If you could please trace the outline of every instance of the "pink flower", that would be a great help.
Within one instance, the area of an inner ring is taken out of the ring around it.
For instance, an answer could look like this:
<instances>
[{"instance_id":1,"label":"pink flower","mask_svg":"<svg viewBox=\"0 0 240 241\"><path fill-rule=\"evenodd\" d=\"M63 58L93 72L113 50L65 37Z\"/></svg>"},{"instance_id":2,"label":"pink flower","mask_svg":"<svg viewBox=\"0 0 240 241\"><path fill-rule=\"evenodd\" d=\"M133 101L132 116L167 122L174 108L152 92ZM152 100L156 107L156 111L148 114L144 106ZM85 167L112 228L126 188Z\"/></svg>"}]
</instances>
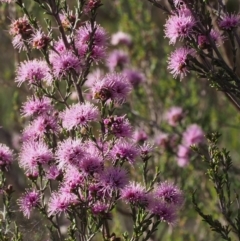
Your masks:
<instances>
[{"instance_id":1,"label":"pink flower","mask_svg":"<svg viewBox=\"0 0 240 241\"><path fill-rule=\"evenodd\" d=\"M59 54L64 54L62 53L67 52L67 49L65 45L63 40L60 38L59 37L58 41L54 42L54 48L58 53ZM54 57L54 52L52 52L50 53L53 54ZM69 40L67 37L67 41L69 42Z\"/></svg>"},{"instance_id":2,"label":"pink flower","mask_svg":"<svg viewBox=\"0 0 240 241\"><path fill-rule=\"evenodd\" d=\"M140 183L131 182L131 183L124 187L121 191L121 199L123 199L126 203L130 203L133 205L135 205L145 207L149 204L149 198L147 192L143 186L142 187Z\"/></svg>"},{"instance_id":3,"label":"pink flower","mask_svg":"<svg viewBox=\"0 0 240 241\"><path fill-rule=\"evenodd\" d=\"M26 170L31 172L38 171L38 165L46 164L53 160L53 153L43 141L35 142L37 141L30 141L28 142L24 142L22 147L21 150L19 158L20 166L24 168Z\"/></svg>"},{"instance_id":4,"label":"pink flower","mask_svg":"<svg viewBox=\"0 0 240 241\"><path fill-rule=\"evenodd\" d=\"M51 115L43 115L38 117L25 128L22 135L22 140L24 141L36 139L43 138L46 133L49 132L47 133L57 134L59 130L59 126L58 125L56 116L53 114Z\"/></svg>"},{"instance_id":5,"label":"pink flower","mask_svg":"<svg viewBox=\"0 0 240 241\"><path fill-rule=\"evenodd\" d=\"M16 1L14 0L0 0L0 2L10 3Z\"/></svg>"},{"instance_id":6,"label":"pink flower","mask_svg":"<svg viewBox=\"0 0 240 241\"><path fill-rule=\"evenodd\" d=\"M96 155L86 155L85 159L84 157L80 164L80 167L83 172L88 175L94 175L95 173L99 173L103 171L103 167L104 167L102 159Z\"/></svg>"},{"instance_id":7,"label":"pink flower","mask_svg":"<svg viewBox=\"0 0 240 241\"><path fill-rule=\"evenodd\" d=\"M79 55L83 58L85 58L87 54L91 54L91 56L92 60L96 62L100 61L105 58L106 54L105 52L105 48L107 43L107 35L105 30L99 25L95 23L93 25L89 22L88 21L85 25L80 27L77 31L75 37L75 44L76 48L78 51ZM91 52L89 52L90 42L92 40L93 45L92 47Z\"/></svg>"},{"instance_id":8,"label":"pink flower","mask_svg":"<svg viewBox=\"0 0 240 241\"><path fill-rule=\"evenodd\" d=\"M219 27L224 30L231 30L238 27L240 24L240 15L236 14L227 14L219 20Z\"/></svg>"},{"instance_id":9,"label":"pink flower","mask_svg":"<svg viewBox=\"0 0 240 241\"><path fill-rule=\"evenodd\" d=\"M112 149L110 153L111 157L115 160L121 159L122 160L127 161L131 164L134 164L136 160L136 159L140 154L140 150L134 145L136 144L131 143L121 139L119 139L117 143L116 142Z\"/></svg>"},{"instance_id":10,"label":"pink flower","mask_svg":"<svg viewBox=\"0 0 240 241\"><path fill-rule=\"evenodd\" d=\"M63 212L65 212L73 205L77 204L78 202L77 196L74 194L65 192L61 191L63 192L58 192L52 193L48 203L48 212L49 216L51 216L59 214Z\"/></svg>"},{"instance_id":11,"label":"pink flower","mask_svg":"<svg viewBox=\"0 0 240 241\"><path fill-rule=\"evenodd\" d=\"M177 216L176 214L176 210L174 206L168 205L165 203L160 202L156 200L156 201L151 202L148 208L150 212L151 213L157 217L160 221L168 223L170 225L172 225L176 223Z\"/></svg>"},{"instance_id":12,"label":"pink flower","mask_svg":"<svg viewBox=\"0 0 240 241\"><path fill-rule=\"evenodd\" d=\"M140 151L142 159L143 158L147 157L149 154L150 153L153 151L154 147L152 144L148 143L145 142L144 144L140 146Z\"/></svg>"},{"instance_id":13,"label":"pink flower","mask_svg":"<svg viewBox=\"0 0 240 241\"><path fill-rule=\"evenodd\" d=\"M89 87L90 88L97 82L101 80L103 78L104 74L103 70L102 70L98 68L96 68L96 69L89 73L87 77L87 81L85 82L85 86Z\"/></svg>"},{"instance_id":14,"label":"pink flower","mask_svg":"<svg viewBox=\"0 0 240 241\"><path fill-rule=\"evenodd\" d=\"M105 119L104 120L104 125L105 125L107 129L106 131L110 134L112 134L116 136L117 137L131 137L132 135L132 127L128 119L124 116L111 116Z\"/></svg>"},{"instance_id":15,"label":"pink flower","mask_svg":"<svg viewBox=\"0 0 240 241\"><path fill-rule=\"evenodd\" d=\"M172 52L169 58L168 59L168 70L169 68L171 75L172 73L175 79L178 76L180 76L180 80L182 80L184 76L186 76L189 71L188 67L188 63L189 57L194 55L195 51L186 47L181 47Z\"/></svg>"},{"instance_id":16,"label":"pink flower","mask_svg":"<svg viewBox=\"0 0 240 241\"><path fill-rule=\"evenodd\" d=\"M66 166L66 168L64 176L63 187L69 190L69 191L73 191L74 190L80 186L83 186L84 184L85 177L84 177L83 173L79 172L78 168L77 168L70 166Z\"/></svg>"},{"instance_id":17,"label":"pink flower","mask_svg":"<svg viewBox=\"0 0 240 241\"><path fill-rule=\"evenodd\" d=\"M184 201L183 194L181 190L175 185L172 183L165 181L166 182L162 182L155 187L154 190L154 196L158 199L166 203L167 204L176 206L178 208L182 206Z\"/></svg>"},{"instance_id":18,"label":"pink flower","mask_svg":"<svg viewBox=\"0 0 240 241\"><path fill-rule=\"evenodd\" d=\"M63 128L66 128L67 130L71 130L75 128L81 127L87 125L88 125L89 122L98 120L99 115L99 111L97 107L92 104L88 102L85 103L72 105L69 109L67 109L61 113L62 122Z\"/></svg>"},{"instance_id":19,"label":"pink flower","mask_svg":"<svg viewBox=\"0 0 240 241\"><path fill-rule=\"evenodd\" d=\"M93 27L92 24L89 22L88 21L85 25L80 27L76 32L75 39L75 43L77 48L81 47L82 44L88 44L91 39L92 36L93 38L93 44L99 47L102 46L100 47L106 46L107 40L108 39L107 34L104 28L103 28L99 25L95 23L94 23Z\"/></svg>"},{"instance_id":20,"label":"pink flower","mask_svg":"<svg viewBox=\"0 0 240 241\"><path fill-rule=\"evenodd\" d=\"M61 169L67 166L71 165L79 167L80 163L83 158L85 154L84 153L83 145L81 139L74 139L68 138L68 139L63 141L63 142L58 143L58 146L56 152L56 158L60 169Z\"/></svg>"},{"instance_id":21,"label":"pink flower","mask_svg":"<svg viewBox=\"0 0 240 241\"><path fill-rule=\"evenodd\" d=\"M25 82L28 82L28 84L38 85L45 81L49 84L53 81L53 78L51 74L50 75L50 70L46 62L44 61L38 60L34 59L36 60L31 60L22 62L19 66L17 70L16 77L16 82L18 82L18 86Z\"/></svg>"},{"instance_id":22,"label":"pink flower","mask_svg":"<svg viewBox=\"0 0 240 241\"><path fill-rule=\"evenodd\" d=\"M29 190L18 200L18 204L25 217L30 218L30 214L33 209L39 205L40 201L40 197L41 197L38 191L36 190Z\"/></svg>"},{"instance_id":23,"label":"pink flower","mask_svg":"<svg viewBox=\"0 0 240 241\"><path fill-rule=\"evenodd\" d=\"M173 2L176 8L177 7L181 7L179 8L184 7L185 7L185 2L182 0L173 0Z\"/></svg>"},{"instance_id":24,"label":"pink flower","mask_svg":"<svg viewBox=\"0 0 240 241\"><path fill-rule=\"evenodd\" d=\"M218 47L223 44L224 40L224 36L222 36L220 32L216 30L212 29L210 33L210 36L213 41L216 45Z\"/></svg>"},{"instance_id":25,"label":"pink flower","mask_svg":"<svg viewBox=\"0 0 240 241\"><path fill-rule=\"evenodd\" d=\"M111 196L113 192L122 189L126 185L128 181L127 172L123 169L119 167L109 167L109 168L103 171L99 176L99 183L100 183L102 187L102 191L103 191L105 195L109 195Z\"/></svg>"},{"instance_id":26,"label":"pink flower","mask_svg":"<svg viewBox=\"0 0 240 241\"><path fill-rule=\"evenodd\" d=\"M86 58L87 55L90 54L92 60L96 62L96 63L105 59L106 55L106 49L104 47L100 46L92 46L91 52L90 52L88 44L83 44L79 46L78 51L79 54L82 59Z\"/></svg>"},{"instance_id":27,"label":"pink flower","mask_svg":"<svg viewBox=\"0 0 240 241\"><path fill-rule=\"evenodd\" d=\"M165 113L165 119L167 120L168 124L172 126L176 126L182 119L184 116L183 109L180 107L174 107L176 106L172 107Z\"/></svg>"},{"instance_id":28,"label":"pink flower","mask_svg":"<svg viewBox=\"0 0 240 241\"><path fill-rule=\"evenodd\" d=\"M92 207L91 208L92 213L95 215L106 215L108 213L109 207L108 205L99 201L95 203L94 203Z\"/></svg>"},{"instance_id":29,"label":"pink flower","mask_svg":"<svg viewBox=\"0 0 240 241\"><path fill-rule=\"evenodd\" d=\"M0 169L5 169L7 170L10 165L13 161L13 151L8 147L4 144L0 144Z\"/></svg>"},{"instance_id":30,"label":"pink flower","mask_svg":"<svg viewBox=\"0 0 240 241\"><path fill-rule=\"evenodd\" d=\"M22 112L23 116L41 115L46 114L53 111L53 107L51 104L51 99L50 99L46 97L38 98L34 96L32 98L28 98L27 102L24 103L22 108Z\"/></svg>"},{"instance_id":31,"label":"pink flower","mask_svg":"<svg viewBox=\"0 0 240 241\"><path fill-rule=\"evenodd\" d=\"M180 10L179 15L174 15L170 16L165 25L165 36L170 39L170 44L175 44L177 40L178 39L182 40L183 39L189 38L193 32L193 28L196 24L196 22L193 16L188 14L186 16L185 12L182 11L182 13Z\"/></svg>"},{"instance_id":32,"label":"pink flower","mask_svg":"<svg viewBox=\"0 0 240 241\"><path fill-rule=\"evenodd\" d=\"M53 72L56 78L60 78L64 76L66 77L66 76L72 72L80 73L81 65L82 65L80 61L76 55L72 52L70 51L66 51L59 54L54 53L56 52L52 52L49 57L50 63L51 63L53 68Z\"/></svg>"},{"instance_id":33,"label":"pink flower","mask_svg":"<svg viewBox=\"0 0 240 241\"><path fill-rule=\"evenodd\" d=\"M112 100L116 102L121 104L122 103L126 100L127 96L131 90L131 85L128 83L123 75L115 73L111 73L106 75L102 78L102 79L96 82L95 83L92 88L92 94L95 99L99 99L103 101Z\"/></svg>"},{"instance_id":34,"label":"pink flower","mask_svg":"<svg viewBox=\"0 0 240 241\"><path fill-rule=\"evenodd\" d=\"M186 130L183 134L183 139L182 141L184 145L188 147L192 145L197 144L195 145L202 143L204 140L204 133L200 126L196 125L198 124L193 124L189 126L188 126Z\"/></svg>"},{"instance_id":35,"label":"pink flower","mask_svg":"<svg viewBox=\"0 0 240 241\"><path fill-rule=\"evenodd\" d=\"M56 180L61 176L62 172L56 165L52 165L46 170L45 171L45 175L47 179L52 180Z\"/></svg>"}]
</instances>

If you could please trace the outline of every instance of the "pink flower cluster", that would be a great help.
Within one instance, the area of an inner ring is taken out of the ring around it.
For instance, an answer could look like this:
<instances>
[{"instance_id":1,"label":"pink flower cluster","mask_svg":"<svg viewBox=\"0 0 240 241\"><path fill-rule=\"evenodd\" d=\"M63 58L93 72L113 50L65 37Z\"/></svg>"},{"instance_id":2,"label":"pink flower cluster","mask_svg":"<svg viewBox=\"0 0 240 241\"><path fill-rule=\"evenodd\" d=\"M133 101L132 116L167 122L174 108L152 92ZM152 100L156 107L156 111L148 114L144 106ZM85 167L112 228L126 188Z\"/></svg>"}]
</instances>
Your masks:
<instances>
[{"instance_id":1,"label":"pink flower cluster","mask_svg":"<svg viewBox=\"0 0 240 241\"><path fill-rule=\"evenodd\" d=\"M195 8L191 7L193 3L187 3L183 0L179 1L174 1L175 9L171 13L165 24L165 35L169 40L169 44L176 44L177 40L184 41L184 46L176 49L173 53L171 53L168 59L168 68L175 78L179 76L181 81L189 72L192 68L191 64L195 64L190 60L197 57L199 52L206 49L206 50L215 49L221 46L226 38L223 31L232 31L237 28L240 24L240 16L236 14L230 14L226 13L221 16L218 21L218 26L205 29L202 24L203 20L199 18L199 14Z\"/></svg>"}]
</instances>

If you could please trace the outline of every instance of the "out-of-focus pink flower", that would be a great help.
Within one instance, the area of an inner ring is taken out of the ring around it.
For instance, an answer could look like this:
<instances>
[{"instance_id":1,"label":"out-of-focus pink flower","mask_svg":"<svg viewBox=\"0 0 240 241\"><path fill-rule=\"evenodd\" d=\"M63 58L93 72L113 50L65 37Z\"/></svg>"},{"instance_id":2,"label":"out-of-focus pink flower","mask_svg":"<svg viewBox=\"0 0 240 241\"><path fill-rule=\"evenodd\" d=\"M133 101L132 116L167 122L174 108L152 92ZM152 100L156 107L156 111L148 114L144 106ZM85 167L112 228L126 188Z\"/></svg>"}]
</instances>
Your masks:
<instances>
[{"instance_id":1,"label":"out-of-focus pink flower","mask_svg":"<svg viewBox=\"0 0 240 241\"><path fill-rule=\"evenodd\" d=\"M122 70L125 66L126 67L129 62L129 57L127 53L121 50L115 50L111 52L108 57L106 63L110 71L116 71L118 69Z\"/></svg>"},{"instance_id":2,"label":"out-of-focus pink flower","mask_svg":"<svg viewBox=\"0 0 240 241\"><path fill-rule=\"evenodd\" d=\"M171 107L165 114L165 118L169 125L174 126L175 126L181 121L184 116L183 109L181 107L173 106L175 107Z\"/></svg>"},{"instance_id":3,"label":"out-of-focus pink flower","mask_svg":"<svg viewBox=\"0 0 240 241\"><path fill-rule=\"evenodd\" d=\"M182 143L186 146L188 147L192 145L197 144L195 145L202 143L204 140L204 133L200 126L197 125L197 124L193 124L189 126L188 126L186 130L183 134Z\"/></svg>"},{"instance_id":4,"label":"out-of-focus pink flower","mask_svg":"<svg viewBox=\"0 0 240 241\"><path fill-rule=\"evenodd\" d=\"M112 35L111 40L111 44L115 46L116 45L122 44L125 45L130 46L132 43L132 39L131 35L128 34L124 32L120 31Z\"/></svg>"},{"instance_id":5,"label":"out-of-focus pink flower","mask_svg":"<svg viewBox=\"0 0 240 241\"><path fill-rule=\"evenodd\" d=\"M178 166L183 167L189 164L190 158L191 150L190 148L183 145L179 145L177 153L177 162Z\"/></svg>"},{"instance_id":6,"label":"out-of-focus pink flower","mask_svg":"<svg viewBox=\"0 0 240 241\"><path fill-rule=\"evenodd\" d=\"M219 20L219 27L224 30L231 30L238 27L240 24L240 15L238 14L227 14Z\"/></svg>"},{"instance_id":7,"label":"out-of-focus pink flower","mask_svg":"<svg viewBox=\"0 0 240 241\"><path fill-rule=\"evenodd\" d=\"M8 147L4 144L0 144L0 169L5 169L7 170L9 166L10 166L13 161L13 151Z\"/></svg>"}]
</instances>

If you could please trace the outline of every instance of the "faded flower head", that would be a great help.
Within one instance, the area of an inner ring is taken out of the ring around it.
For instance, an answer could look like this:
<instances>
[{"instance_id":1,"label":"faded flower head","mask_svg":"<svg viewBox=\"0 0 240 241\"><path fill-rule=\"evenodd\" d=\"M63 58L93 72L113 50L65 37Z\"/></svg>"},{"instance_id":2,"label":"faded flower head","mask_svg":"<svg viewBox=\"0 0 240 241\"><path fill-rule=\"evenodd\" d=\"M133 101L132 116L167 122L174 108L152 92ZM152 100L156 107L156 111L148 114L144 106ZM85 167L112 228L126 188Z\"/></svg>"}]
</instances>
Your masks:
<instances>
[{"instance_id":1,"label":"faded flower head","mask_svg":"<svg viewBox=\"0 0 240 241\"><path fill-rule=\"evenodd\" d=\"M11 23L9 32L13 37L12 43L13 43L14 48L21 50L25 50L26 48L26 46L24 45L28 44L24 41L28 40L33 32L33 30L26 15L24 15L24 16L16 20L15 20Z\"/></svg>"},{"instance_id":2,"label":"faded flower head","mask_svg":"<svg viewBox=\"0 0 240 241\"><path fill-rule=\"evenodd\" d=\"M74 27L74 25L76 21L76 17L73 13L72 11L67 12L69 13L64 12L64 13L59 14L62 25L65 29L70 29L73 25Z\"/></svg>"},{"instance_id":3,"label":"faded flower head","mask_svg":"<svg viewBox=\"0 0 240 241\"><path fill-rule=\"evenodd\" d=\"M50 37L45 34L45 33L40 30L38 30L33 34L32 34L30 39L29 40L29 41L31 44L33 48L38 49L45 49L48 45L50 41Z\"/></svg>"}]
</instances>

